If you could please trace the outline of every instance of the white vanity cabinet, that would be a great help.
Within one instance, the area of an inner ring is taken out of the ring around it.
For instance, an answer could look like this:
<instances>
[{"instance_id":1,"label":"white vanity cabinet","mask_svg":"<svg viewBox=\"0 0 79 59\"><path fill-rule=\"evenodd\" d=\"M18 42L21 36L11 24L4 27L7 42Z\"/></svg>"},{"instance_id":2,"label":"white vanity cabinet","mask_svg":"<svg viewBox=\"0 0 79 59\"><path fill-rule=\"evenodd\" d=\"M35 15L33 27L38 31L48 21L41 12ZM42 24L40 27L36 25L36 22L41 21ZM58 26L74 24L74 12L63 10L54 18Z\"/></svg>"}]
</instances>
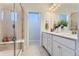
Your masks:
<instances>
[{"instance_id":1,"label":"white vanity cabinet","mask_svg":"<svg viewBox=\"0 0 79 59\"><path fill-rule=\"evenodd\" d=\"M43 32L43 45L50 54L50 55L55 56L76 56L76 42L77 40L63 36L62 36L55 34L54 34Z\"/></svg>"}]
</instances>

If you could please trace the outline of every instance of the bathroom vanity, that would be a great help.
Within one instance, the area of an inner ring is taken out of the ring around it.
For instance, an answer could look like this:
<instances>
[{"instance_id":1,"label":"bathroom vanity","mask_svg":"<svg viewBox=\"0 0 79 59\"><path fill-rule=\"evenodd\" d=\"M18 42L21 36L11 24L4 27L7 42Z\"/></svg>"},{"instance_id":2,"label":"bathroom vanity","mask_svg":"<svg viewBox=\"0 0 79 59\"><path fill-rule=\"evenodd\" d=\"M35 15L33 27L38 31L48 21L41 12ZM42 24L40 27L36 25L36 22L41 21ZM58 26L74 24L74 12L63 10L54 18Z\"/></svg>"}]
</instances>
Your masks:
<instances>
[{"instance_id":1,"label":"bathroom vanity","mask_svg":"<svg viewBox=\"0 0 79 59\"><path fill-rule=\"evenodd\" d=\"M78 42L77 35L75 34L61 33L51 32L42 32L42 45L47 51L50 55L55 56L74 56L79 55L78 53L78 49L79 47L77 45Z\"/></svg>"}]
</instances>

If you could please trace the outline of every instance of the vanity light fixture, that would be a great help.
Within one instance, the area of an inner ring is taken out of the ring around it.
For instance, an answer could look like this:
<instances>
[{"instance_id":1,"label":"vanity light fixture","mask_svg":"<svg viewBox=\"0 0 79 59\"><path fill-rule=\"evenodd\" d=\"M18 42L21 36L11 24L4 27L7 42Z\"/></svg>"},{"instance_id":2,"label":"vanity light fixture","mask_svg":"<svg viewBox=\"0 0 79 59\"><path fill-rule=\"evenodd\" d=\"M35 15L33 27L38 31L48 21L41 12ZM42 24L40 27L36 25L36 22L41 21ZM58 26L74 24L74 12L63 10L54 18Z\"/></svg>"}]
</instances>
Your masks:
<instances>
[{"instance_id":1,"label":"vanity light fixture","mask_svg":"<svg viewBox=\"0 0 79 59\"><path fill-rule=\"evenodd\" d=\"M54 4L49 8L49 12L50 11L56 7L57 5L58 4Z\"/></svg>"},{"instance_id":2,"label":"vanity light fixture","mask_svg":"<svg viewBox=\"0 0 79 59\"><path fill-rule=\"evenodd\" d=\"M53 4L49 9L49 11L53 11L53 12L58 9L61 5L62 4Z\"/></svg>"}]
</instances>

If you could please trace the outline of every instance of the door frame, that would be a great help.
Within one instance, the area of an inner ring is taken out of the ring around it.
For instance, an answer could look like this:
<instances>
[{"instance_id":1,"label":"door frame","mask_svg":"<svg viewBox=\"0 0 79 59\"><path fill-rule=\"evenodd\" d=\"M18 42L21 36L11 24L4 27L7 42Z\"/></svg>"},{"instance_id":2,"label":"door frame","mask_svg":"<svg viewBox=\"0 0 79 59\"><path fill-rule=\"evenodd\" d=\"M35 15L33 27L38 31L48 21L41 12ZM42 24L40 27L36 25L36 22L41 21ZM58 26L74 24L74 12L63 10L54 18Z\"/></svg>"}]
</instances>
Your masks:
<instances>
[{"instance_id":1,"label":"door frame","mask_svg":"<svg viewBox=\"0 0 79 59\"><path fill-rule=\"evenodd\" d=\"M38 13L39 15L40 25L40 46L41 44L41 14L40 16L41 13L39 11L28 11L26 15L26 22L27 20L26 24L27 22L26 26L27 24L26 30L27 28L26 33L27 33L26 38L26 39L27 44L26 42L28 48L29 45L29 20L28 22L29 18L28 20L28 14L29 12L32 13Z\"/></svg>"}]
</instances>

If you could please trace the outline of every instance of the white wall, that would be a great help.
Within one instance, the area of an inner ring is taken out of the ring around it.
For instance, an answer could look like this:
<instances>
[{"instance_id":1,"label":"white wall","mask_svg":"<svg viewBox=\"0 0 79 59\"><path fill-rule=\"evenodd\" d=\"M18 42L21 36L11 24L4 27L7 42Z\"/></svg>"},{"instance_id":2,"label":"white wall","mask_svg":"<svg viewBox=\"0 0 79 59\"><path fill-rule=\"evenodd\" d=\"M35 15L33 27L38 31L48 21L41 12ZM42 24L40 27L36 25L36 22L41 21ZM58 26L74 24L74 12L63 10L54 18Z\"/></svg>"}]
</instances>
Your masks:
<instances>
[{"instance_id":1,"label":"white wall","mask_svg":"<svg viewBox=\"0 0 79 59\"><path fill-rule=\"evenodd\" d=\"M53 29L54 23L57 23L59 19L57 14L52 12L47 12L43 15L45 15L44 18L44 20L42 22L42 31L46 31L50 32L51 28ZM49 27L49 29L47 30L45 30L45 25L46 21L48 21Z\"/></svg>"},{"instance_id":2,"label":"white wall","mask_svg":"<svg viewBox=\"0 0 79 59\"><path fill-rule=\"evenodd\" d=\"M44 20L43 16L44 18L44 14L47 10L47 7L49 6L47 6L43 8L42 9L43 4L42 6L38 6L38 4L33 4L35 5L31 4L33 5L27 4L29 5L23 5L25 6L24 9L24 13L25 11L24 15L24 19L25 17L24 22L24 33L25 45L29 46L27 45L29 44L28 39L28 22L27 24L28 20L28 12L31 11L35 11L40 13L41 14L40 19L41 20ZM42 26L42 25L43 24L39 25ZM41 22L42 22L43 21L41 21ZM41 33L41 32L40 31L40 33ZM41 42L40 41L40 43L41 43Z\"/></svg>"}]
</instances>

